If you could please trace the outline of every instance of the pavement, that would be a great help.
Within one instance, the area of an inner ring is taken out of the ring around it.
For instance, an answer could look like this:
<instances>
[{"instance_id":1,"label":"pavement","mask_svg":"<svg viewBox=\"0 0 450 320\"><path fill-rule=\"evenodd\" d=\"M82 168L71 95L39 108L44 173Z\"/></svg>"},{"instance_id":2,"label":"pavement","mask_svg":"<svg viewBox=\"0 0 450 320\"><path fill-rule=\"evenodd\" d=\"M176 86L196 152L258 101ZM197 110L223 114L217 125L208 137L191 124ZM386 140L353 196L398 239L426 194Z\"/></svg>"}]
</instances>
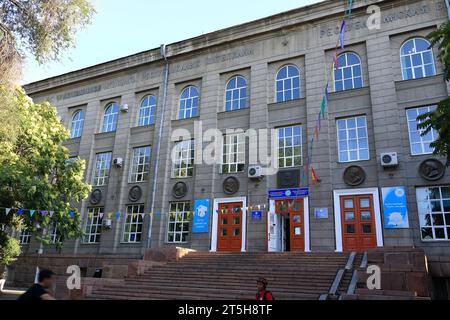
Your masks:
<instances>
[{"instance_id":1,"label":"pavement","mask_svg":"<svg viewBox=\"0 0 450 320\"><path fill-rule=\"evenodd\" d=\"M0 292L0 301L9 300L17 300L20 295L24 293L24 291L22 290L17 289L11 290L6 290L6 289Z\"/></svg>"}]
</instances>

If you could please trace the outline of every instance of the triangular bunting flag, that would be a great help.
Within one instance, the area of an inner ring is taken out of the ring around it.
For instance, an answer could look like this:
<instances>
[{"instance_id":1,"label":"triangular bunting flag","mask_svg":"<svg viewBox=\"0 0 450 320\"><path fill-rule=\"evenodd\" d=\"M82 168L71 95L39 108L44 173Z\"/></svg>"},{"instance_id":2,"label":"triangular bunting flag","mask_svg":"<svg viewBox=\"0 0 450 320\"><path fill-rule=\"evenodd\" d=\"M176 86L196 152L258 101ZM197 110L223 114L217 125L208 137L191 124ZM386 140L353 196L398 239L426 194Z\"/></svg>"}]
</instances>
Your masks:
<instances>
[{"instance_id":1,"label":"triangular bunting flag","mask_svg":"<svg viewBox=\"0 0 450 320\"><path fill-rule=\"evenodd\" d=\"M118 212L116 214L116 220L119 222L121 218L121 214L122 213Z\"/></svg>"},{"instance_id":2,"label":"triangular bunting flag","mask_svg":"<svg viewBox=\"0 0 450 320\"><path fill-rule=\"evenodd\" d=\"M50 214L51 219L53 217L54 213L54 211L50 211L49 216Z\"/></svg>"},{"instance_id":3,"label":"triangular bunting flag","mask_svg":"<svg viewBox=\"0 0 450 320\"><path fill-rule=\"evenodd\" d=\"M317 175L315 170L313 166L311 166L312 177L312 181L314 185L316 185L318 181Z\"/></svg>"},{"instance_id":4,"label":"triangular bunting flag","mask_svg":"<svg viewBox=\"0 0 450 320\"><path fill-rule=\"evenodd\" d=\"M334 52L333 57L333 61L334 67L336 70L336 72L339 68L339 64L337 56L337 54L338 53Z\"/></svg>"},{"instance_id":5,"label":"triangular bunting flag","mask_svg":"<svg viewBox=\"0 0 450 320\"><path fill-rule=\"evenodd\" d=\"M21 216L23 212L23 209L21 208L19 208L17 214L19 216Z\"/></svg>"},{"instance_id":6,"label":"triangular bunting flag","mask_svg":"<svg viewBox=\"0 0 450 320\"><path fill-rule=\"evenodd\" d=\"M10 208L5 208L5 211L6 215L10 215L9 214L12 209Z\"/></svg>"},{"instance_id":7,"label":"triangular bunting flag","mask_svg":"<svg viewBox=\"0 0 450 320\"><path fill-rule=\"evenodd\" d=\"M112 213L108 213L108 219L111 220L112 218Z\"/></svg>"},{"instance_id":8,"label":"triangular bunting flag","mask_svg":"<svg viewBox=\"0 0 450 320\"><path fill-rule=\"evenodd\" d=\"M146 213L142 213L141 216L144 221L146 214Z\"/></svg>"},{"instance_id":9,"label":"triangular bunting flag","mask_svg":"<svg viewBox=\"0 0 450 320\"><path fill-rule=\"evenodd\" d=\"M42 215L43 217L47 215L47 211L43 210L39 213L41 213L41 217Z\"/></svg>"},{"instance_id":10,"label":"triangular bunting flag","mask_svg":"<svg viewBox=\"0 0 450 320\"><path fill-rule=\"evenodd\" d=\"M36 210L29 210L30 212L30 217L33 217L34 213L35 215Z\"/></svg>"},{"instance_id":11,"label":"triangular bunting flag","mask_svg":"<svg viewBox=\"0 0 450 320\"><path fill-rule=\"evenodd\" d=\"M70 211L69 214L69 215L72 219L73 217L74 219L75 213L74 211Z\"/></svg>"},{"instance_id":12,"label":"triangular bunting flag","mask_svg":"<svg viewBox=\"0 0 450 320\"><path fill-rule=\"evenodd\" d=\"M100 212L102 213L99 213L99 218L102 219L103 219L104 213Z\"/></svg>"}]
</instances>

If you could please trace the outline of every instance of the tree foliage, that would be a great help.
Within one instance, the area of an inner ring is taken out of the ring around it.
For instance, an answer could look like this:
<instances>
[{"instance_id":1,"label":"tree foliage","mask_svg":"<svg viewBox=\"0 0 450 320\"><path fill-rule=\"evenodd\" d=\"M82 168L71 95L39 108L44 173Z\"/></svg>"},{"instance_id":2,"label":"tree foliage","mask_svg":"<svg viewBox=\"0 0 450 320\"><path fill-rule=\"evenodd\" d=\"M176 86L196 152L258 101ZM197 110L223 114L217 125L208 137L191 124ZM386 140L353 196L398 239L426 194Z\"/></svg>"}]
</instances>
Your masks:
<instances>
[{"instance_id":1,"label":"tree foliage","mask_svg":"<svg viewBox=\"0 0 450 320\"><path fill-rule=\"evenodd\" d=\"M30 53L40 63L44 63L50 60L59 60L65 50L74 45L76 32L90 22L94 11L89 0L0 0L0 84L10 80L8 77L15 74L21 68L17 66L26 51Z\"/></svg>"},{"instance_id":2,"label":"tree foliage","mask_svg":"<svg viewBox=\"0 0 450 320\"><path fill-rule=\"evenodd\" d=\"M437 131L439 136L437 140L430 145L434 148L434 155L447 157L446 165L450 167L450 98L447 98L439 103L435 111L418 116L418 128L423 130L423 135L427 134L432 130ZM439 50L438 58L444 67L444 77L446 81L450 81L450 22L443 25L437 30L433 32L428 36L432 47L436 46Z\"/></svg>"},{"instance_id":3,"label":"tree foliage","mask_svg":"<svg viewBox=\"0 0 450 320\"><path fill-rule=\"evenodd\" d=\"M83 182L85 162L81 160L69 161L69 151L61 144L69 137L69 133L58 119L56 109L48 103L35 104L25 94L22 89L16 89L12 99L18 124L18 134L16 140L10 140L7 135L0 135L0 207L7 208L21 208L37 210L33 217L27 211L19 217L15 212L5 215L5 211L0 209L0 224L13 228L25 227L33 234L44 243L50 244L49 235L44 232L56 225L59 234L66 240L81 235L79 215L75 213L74 217L70 217L69 212L74 211L72 206L86 198L91 187ZM55 211L52 217L48 214L42 215L42 211Z\"/></svg>"}]
</instances>

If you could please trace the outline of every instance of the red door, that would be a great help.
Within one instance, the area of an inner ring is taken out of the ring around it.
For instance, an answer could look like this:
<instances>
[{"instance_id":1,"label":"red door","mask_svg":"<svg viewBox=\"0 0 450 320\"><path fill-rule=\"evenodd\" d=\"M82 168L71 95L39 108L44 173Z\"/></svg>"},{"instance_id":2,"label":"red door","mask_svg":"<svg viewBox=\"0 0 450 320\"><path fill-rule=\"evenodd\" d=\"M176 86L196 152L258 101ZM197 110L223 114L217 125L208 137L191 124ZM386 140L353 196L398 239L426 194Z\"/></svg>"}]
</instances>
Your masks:
<instances>
[{"instance_id":1,"label":"red door","mask_svg":"<svg viewBox=\"0 0 450 320\"><path fill-rule=\"evenodd\" d=\"M218 234L217 251L222 252L241 252L242 246L242 202L235 203L231 203L219 204L218 221Z\"/></svg>"},{"instance_id":2,"label":"red door","mask_svg":"<svg viewBox=\"0 0 450 320\"><path fill-rule=\"evenodd\" d=\"M373 197L372 195L366 195L362 196L342 196L340 200L342 221L343 251L353 251L362 252L368 249L375 248L377 247L377 241L375 223Z\"/></svg>"},{"instance_id":3,"label":"red door","mask_svg":"<svg viewBox=\"0 0 450 320\"><path fill-rule=\"evenodd\" d=\"M289 235L288 235L290 242L290 251L304 252L305 248L304 225L304 199L287 199L285 200L280 200L276 201L276 213L289 216Z\"/></svg>"}]
</instances>

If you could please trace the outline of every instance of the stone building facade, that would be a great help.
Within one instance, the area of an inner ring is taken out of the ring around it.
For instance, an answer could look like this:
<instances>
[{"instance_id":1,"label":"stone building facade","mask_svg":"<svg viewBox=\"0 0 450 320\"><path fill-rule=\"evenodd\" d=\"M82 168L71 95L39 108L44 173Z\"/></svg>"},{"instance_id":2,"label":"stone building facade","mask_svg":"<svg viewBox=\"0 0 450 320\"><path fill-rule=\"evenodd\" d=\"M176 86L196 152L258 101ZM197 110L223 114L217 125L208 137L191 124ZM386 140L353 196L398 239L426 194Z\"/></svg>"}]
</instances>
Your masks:
<instances>
[{"instance_id":1,"label":"stone building facade","mask_svg":"<svg viewBox=\"0 0 450 320\"><path fill-rule=\"evenodd\" d=\"M88 233L87 238L65 243L62 254L68 256L99 255L138 256L151 246L172 245L206 251L339 251L362 250L372 247L413 246L423 248L429 256L450 256L450 175L442 166L445 160L432 155L429 144L433 137L420 137L415 128L415 115L431 108L449 95L450 85L443 80L443 67L437 60L438 50L424 48L424 37L449 19L444 0L364 0L355 2L352 18L347 24L346 45L339 58L340 65L330 80L330 67L344 9L342 1L326 1L194 38L27 85L26 91L36 102L49 101L56 106L63 122L75 137L65 142L72 156L86 160L86 182L93 184L93 194L78 206ZM252 179L247 176L249 167L262 164L248 159L257 146L248 139L233 136L228 141L226 166L220 163L190 165L191 160L209 143L189 142L195 131L238 129L275 129L279 143L280 173ZM383 195L391 186L399 199L407 199L406 225L404 211L386 218ZM209 219L202 233L193 232L194 217L182 213L194 211L195 200L208 200ZM327 81L329 81L329 104L319 135L311 147L311 142ZM374 3L381 9L381 27L373 29L368 24L368 7ZM313 185L310 171L306 182L302 177L309 155L319 181ZM382 166L382 157L386 152L398 157L398 165L391 167ZM32 254L40 246L32 239L23 249ZM191 137L172 137L178 128L191 133ZM171 153L177 144L183 156L172 161ZM99 227L110 219L112 228Z\"/></svg>"}]
</instances>

